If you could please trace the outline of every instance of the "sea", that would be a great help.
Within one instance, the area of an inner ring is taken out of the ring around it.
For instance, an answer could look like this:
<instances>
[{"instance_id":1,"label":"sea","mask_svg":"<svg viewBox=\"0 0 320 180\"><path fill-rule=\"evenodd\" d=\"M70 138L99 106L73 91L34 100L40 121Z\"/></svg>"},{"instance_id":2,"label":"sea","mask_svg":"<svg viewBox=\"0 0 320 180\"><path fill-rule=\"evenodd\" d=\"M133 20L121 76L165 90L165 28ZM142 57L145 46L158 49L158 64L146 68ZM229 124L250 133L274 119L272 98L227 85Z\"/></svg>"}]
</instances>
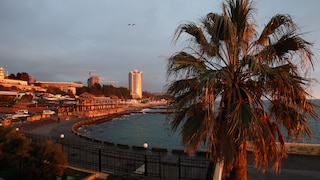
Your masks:
<instances>
[{"instance_id":1,"label":"sea","mask_svg":"<svg viewBox=\"0 0 320 180\"><path fill-rule=\"evenodd\" d=\"M149 148L165 148L169 150L182 150L185 148L181 143L181 138L180 131L173 132L170 127L170 120L168 114L150 113L150 111L154 111L154 109L143 109L141 113L137 113L129 115L124 115L120 117L114 119L100 124L95 124L84 126L78 129L78 132L86 136L94 139L98 139L103 141L112 142L116 144L126 144L130 146L140 146L142 147L144 143L147 143ZM309 121L309 125L312 130L312 138L303 138L299 141L294 143L320 144L320 120L310 119ZM320 100L314 100L319 106L320 104ZM317 111L320 115L320 110L318 107Z\"/></svg>"}]
</instances>

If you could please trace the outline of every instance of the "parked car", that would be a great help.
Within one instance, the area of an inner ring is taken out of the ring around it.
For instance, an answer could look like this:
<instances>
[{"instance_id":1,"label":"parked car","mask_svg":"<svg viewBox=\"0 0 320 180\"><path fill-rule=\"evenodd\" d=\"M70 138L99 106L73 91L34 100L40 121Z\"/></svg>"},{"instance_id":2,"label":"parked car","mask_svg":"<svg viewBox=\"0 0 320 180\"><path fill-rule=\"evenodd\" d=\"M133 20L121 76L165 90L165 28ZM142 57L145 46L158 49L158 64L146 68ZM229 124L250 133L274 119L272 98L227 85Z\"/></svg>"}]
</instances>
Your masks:
<instances>
[{"instance_id":1,"label":"parked car","mask_svg":"<svg viewBox=\"0 0 320 180\"><path fill-rule=\"evenodd\" d=\"M43 114L46 115L51 115L55 114L55 111L49 110L43 110Z\"/></svg>"},{"instance_id":2,"label":"parked car","mask_svg":"<svg viewBox=\"0 0 320 180\"><path fill-rule=\"evenodd\" d=\"M19 114L21 115L22 114L28 114L28 110L18 110L14 113Z\"/></svg>"}]
</instances>

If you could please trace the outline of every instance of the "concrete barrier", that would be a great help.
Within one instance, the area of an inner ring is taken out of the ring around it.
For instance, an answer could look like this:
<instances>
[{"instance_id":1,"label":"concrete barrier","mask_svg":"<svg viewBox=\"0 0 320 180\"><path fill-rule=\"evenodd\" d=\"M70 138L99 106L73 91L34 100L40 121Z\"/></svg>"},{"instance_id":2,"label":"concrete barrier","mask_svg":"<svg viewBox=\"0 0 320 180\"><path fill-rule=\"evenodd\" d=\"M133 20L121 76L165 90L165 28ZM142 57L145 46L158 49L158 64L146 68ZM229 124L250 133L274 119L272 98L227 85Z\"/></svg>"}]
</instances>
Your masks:
<instances>
[{"instance_id":1,"label":"concrete barrier","mask_svg":"<svg viewBox=\"0 0 320 180\"><path fill-rule=\"evenodd\" d=\"M320 144L313 144L295 143L285 143L285 147L286 147L287 154L308 155L320 155ZM248 142L247 142L246 146L248 151L252 152L254 150L254 146L252 143Z\"/></svg>"},{"instance_id":2,"label":"concrete barrier","mask_svg":"<svg viewBox=\"0 0 320 180\"><path fill-rule=\"evenodd\" d=\"M320 155L320 144L311 144L293 143L286 143L286 149L288 154L292 154L307 155Z\"/></svg>"}]
</instances>

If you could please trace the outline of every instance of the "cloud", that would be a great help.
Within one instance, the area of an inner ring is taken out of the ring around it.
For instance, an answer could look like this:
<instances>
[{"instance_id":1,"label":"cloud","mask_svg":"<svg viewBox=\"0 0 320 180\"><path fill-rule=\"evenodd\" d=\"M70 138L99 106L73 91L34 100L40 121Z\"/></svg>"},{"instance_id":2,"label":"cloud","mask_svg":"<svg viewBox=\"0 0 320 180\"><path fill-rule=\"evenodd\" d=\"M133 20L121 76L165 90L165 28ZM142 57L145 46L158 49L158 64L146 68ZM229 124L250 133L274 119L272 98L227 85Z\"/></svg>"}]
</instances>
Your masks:
<instances>
[{"instance_id":1,"label":"cloud","mask_svg":"<svg viewBox=\"0 0 320 180\"><path fill-rule=\"evenodd\" d=\"M89 73L75 69L94 69L96 74L110 81L118 81L120 86L127 86L129 70L138 69L143 71L143 88L148 91L155 92L162 91L165 84L166 62L165 58L180 50L186 45L184 41L179 41L175 47L171 42L174 32L179 24L191 21L196 23L202 17L211 12L221 13L221 1L204 0L200 1L186 0L162 1L138 0L134 1L128 0L95 0L91 1L85 0L62 0L46 1L30 0L26 1L20 0L1 0L0 5L0 66L4 67L9 73L26 72L42 81L82 81L85 85ZM290 13L302 28L303 32L307 31L306 38L315 43L315 47L319 47L319 24L317 20L320 14L317 9L320 1L310 0L306 2L294 0L286 0L280 1L273 0L269 1L255 1L257 12L256 17L257 25L262 27L272 16L278 13ZM127 26L133 22L136 26ZM313 77L318 77L316 72Z\"/></svg>"}]
</instances>

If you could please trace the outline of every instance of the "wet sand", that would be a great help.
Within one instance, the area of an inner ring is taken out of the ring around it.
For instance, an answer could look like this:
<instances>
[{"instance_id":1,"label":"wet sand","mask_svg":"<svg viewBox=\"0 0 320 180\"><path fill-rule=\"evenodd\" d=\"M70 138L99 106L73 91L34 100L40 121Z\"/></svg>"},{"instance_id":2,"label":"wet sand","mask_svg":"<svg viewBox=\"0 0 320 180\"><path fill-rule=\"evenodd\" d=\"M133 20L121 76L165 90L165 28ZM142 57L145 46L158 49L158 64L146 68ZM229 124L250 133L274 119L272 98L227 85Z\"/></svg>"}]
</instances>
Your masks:
<instances>
[{"instance_id":1,"label":"wet sand","mask_svg":"<svg viewBox=\"0 0 320 180\"><path fill-rule=\"evenodd\" d=\"M268 170L264 173L259 172L253 165L253 156L249 152L248 157L248 180L280 180L284 179L297 180L320 180L320 156L300 155L289 155L288 158L282 160L282 165L281 172L277 174L272 172L271 170ZM53 119L46 119L31 123L20 126L21 130L29 133L59 138L61 133L65 134L65 139L72 140L84 140L80 137L79 137L72 133L71 129L72 125L86 119L79 119L76 117L70 117L68 121L65 117L60 117L60 122Z\"/></svg>"}]
</instances>

